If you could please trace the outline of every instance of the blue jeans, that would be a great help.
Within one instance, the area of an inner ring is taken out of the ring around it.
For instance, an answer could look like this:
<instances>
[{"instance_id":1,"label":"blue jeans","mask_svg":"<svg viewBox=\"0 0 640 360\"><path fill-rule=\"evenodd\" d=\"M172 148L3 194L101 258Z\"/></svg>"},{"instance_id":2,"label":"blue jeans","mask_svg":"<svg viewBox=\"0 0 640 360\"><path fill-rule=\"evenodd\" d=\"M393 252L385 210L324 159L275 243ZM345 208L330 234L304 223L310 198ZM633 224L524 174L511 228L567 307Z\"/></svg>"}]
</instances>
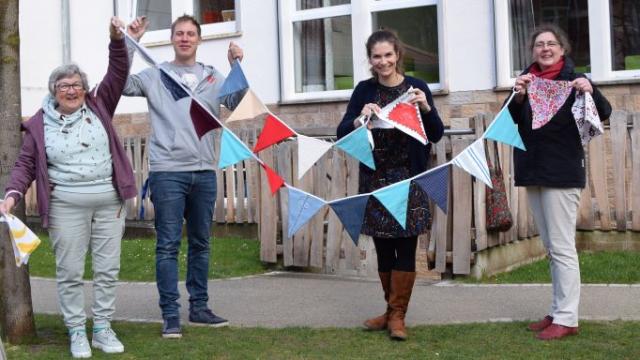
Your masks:
<instances>
[{"instance_id":1,"label":"blue jeans","mask_svg":"<svg viewBox=\"0 0 640 360\"><path fill-rule=\"evenodd\" d=\"M179 317L178 266L178 257L182 234L183 219L186 219L188 247L186 286L189 293L190 311L199 311L207 308L208 296L207 286L210 250L210 233L216 197L216 175L214 171L197 171L193 172L151 172L149 176L149 184L155 212L155 227L157 236L156 253L156 278L163 318Z\"/></svg>"}]
</instances>

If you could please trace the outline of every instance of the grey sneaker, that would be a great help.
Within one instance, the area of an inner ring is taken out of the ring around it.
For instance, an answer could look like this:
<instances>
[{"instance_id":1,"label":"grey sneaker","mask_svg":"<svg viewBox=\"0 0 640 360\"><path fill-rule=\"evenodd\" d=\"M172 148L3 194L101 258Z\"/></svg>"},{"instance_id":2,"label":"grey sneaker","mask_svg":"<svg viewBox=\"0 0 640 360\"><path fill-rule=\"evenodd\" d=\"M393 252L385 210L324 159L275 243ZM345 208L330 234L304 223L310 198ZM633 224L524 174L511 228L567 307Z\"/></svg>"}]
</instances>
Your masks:
<instances>
[{"instance_id":1,"label":"grey sneaker","mask_svg":"<svg viewBox=\"0 0 640 360\"><path fill-rule=\"evenodd\" d=\"M221 327L228 326L228 322L227 320L216 315L209 309L205 309L203 310L190 312L189 316L189 320L191 324L196 325L202 325L214 327Z\"/></svg>"},{"instance_id":2,"label":"grey sneaker","mask_svg":"<svg viewBox=\"0 0 640 360\"><path fill-rule=\"evenodd\" d=\"M78 331L74 331L70 333L70 350L73 358L90 358L92 354L91 351L86 333L83 329Z\"/></svg>"},{"instance_id":3,"label":"grey sneaker","mask_svg":"<svg viewBox=\"0 0 640 360\"><path fill-rule=\"evenodd\" d=\"M176 338L182 338L182 333L180 323L180 319L177 317L165 318L163 322L162 333L162 337L167 339Z\"/></svg>"},{"instance_id":4,"label":"grey sneaker","mask_svg":"<svg viewBox=\"0 0 640 360\"><path fill-rule=\"evenodd\" d=\"M106 353L120 353L124 352L124 348L123 344L119 341L114 331L109 327L98 329L99 330L94 329L91 345L95 348L99 349Z\"/></svg>"}]
</instances>

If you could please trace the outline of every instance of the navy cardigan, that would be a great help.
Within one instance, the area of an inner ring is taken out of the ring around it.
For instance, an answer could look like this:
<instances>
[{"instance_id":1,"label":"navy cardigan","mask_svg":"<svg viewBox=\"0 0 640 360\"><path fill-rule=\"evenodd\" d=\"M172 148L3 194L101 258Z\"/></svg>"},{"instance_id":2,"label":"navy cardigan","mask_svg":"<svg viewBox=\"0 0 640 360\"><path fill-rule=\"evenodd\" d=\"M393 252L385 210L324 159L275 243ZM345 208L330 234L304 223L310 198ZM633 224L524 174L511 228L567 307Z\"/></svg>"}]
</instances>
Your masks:
<instances>
[{"instance_id":1,"label":"navy cardigan","mask_svg":"<svg viewBox=\"0 0 640 360\"><path fill-rule=\"evenodd\" d=\"M405 82L412 87L421 89L426 95L427 101L431 108L429 113L421 113L422 119L429 143L425 146L411 136L409 143L408 149L411 166L410 171L411 177L427 170L429 165L429 154L431 147L431 143L436 143L441 139L444 131L444 127L442 122L434 105L432 95L427 85L424 81L409 76L405 76ZM337 129L337 137L341 138L345 136L355 129L353 122L360 114L365 104L374 102L376 92L378 85L376 79L370 78L359 83L354 90L351 97L345 114ZM361 168L365 165L360 164Z\"/></svg>"}]
</instances>

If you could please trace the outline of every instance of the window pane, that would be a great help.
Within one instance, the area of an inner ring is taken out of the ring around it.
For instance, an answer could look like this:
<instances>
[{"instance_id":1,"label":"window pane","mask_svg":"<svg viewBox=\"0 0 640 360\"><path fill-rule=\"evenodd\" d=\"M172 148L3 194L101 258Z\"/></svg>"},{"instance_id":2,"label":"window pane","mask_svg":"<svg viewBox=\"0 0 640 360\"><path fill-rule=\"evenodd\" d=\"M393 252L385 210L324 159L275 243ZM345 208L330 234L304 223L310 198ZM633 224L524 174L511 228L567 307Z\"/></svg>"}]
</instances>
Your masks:
<instances>
[{"instance_id":1,"label":"window pane","mask_svg":"<svg viewBox=\"0 0 640 360\"><path fill-rule=\"evenodd\" d=\"M171 0L137 0L137 16L146 15L150 22L147 30L157 30L170 28L171 24Z\"/></svg>"},{"instance_id":2,"label":"window pane","mask_svg":"<svg viewBox=\"0 0 640 360\"><path fill-rule=\"evenodd\" d=\"M393 10L373 13L372 18L373 29L389 29L395 31L405 46L405 55L403 63L405 74L419 78L429 83L439 83L438 28L436 6L426 6L422 7ZM357 45L364 47L364 43Z\"/></svg>"},{"instance_id":3,"label":"window pane","mask_svg":"<svg viewBox=\"0 0 640 360\"><path fill-rule=\"evenodd\" d=\"M350 4L350 0L296 0L296 10L304 10L331 6L347 4Z\"/></svg>"},{"instance_id":4,"label":"window pane","mask_svg":"<svg viewBox=\"0 0 640 360\"><path fill-rule=\"evenodd\" d=\"M194 0L194 15L201 24L208 24L235 20L235 0Z\"/></svg>"},{"instance_id":5,"label":"window pane","mask_svg":"<svg viewBox=\"0 0 640 360\"><path fill-rule=\"evenodd\" d=\"M613 70L640 70L640 1L618 0L610 0L610 9L612 32L612 39L613 49L612 60Z\"/></svg>"},{"instance_id":6,"label":"window pane","mask_svg":"<svg viewBox=\"0 0 640 360\"><path fill-rule=\"evenodd\" d=\"M350 15L331 18L297 22L293 24L294 34L295 92L306 92L348 89L353 88L353 73L351 21Z\"/></svg>"},{"instance_id":7,"label":"window pane","mask_svg":"<svg viewBox=\"0 0 640 360\"><path fill-rule=\"evenodd\" d=\"M567 33L572 50L570 56L575 62L577 72L587 73L591 71L590 64L589 29L587 0L576 0L561 2L554 0L510 0L512 60L512 76L518 76L520 72L531 64L531 51L529 41L529 36L536 25L548 23L556 24Z\"/></svg>"}]
</instances>

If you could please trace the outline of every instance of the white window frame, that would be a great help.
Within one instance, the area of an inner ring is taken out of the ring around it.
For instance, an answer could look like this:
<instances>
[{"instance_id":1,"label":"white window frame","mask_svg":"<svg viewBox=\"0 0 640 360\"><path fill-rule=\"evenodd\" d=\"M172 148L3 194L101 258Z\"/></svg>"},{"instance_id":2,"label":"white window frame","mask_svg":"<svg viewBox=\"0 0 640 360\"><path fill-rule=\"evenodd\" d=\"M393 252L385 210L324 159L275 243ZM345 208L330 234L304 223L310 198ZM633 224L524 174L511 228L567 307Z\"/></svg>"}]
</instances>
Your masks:
<instances>
[{"instance_id":1,"label":"white window frame","mask_svg":"<svg viewBox=\"0 0 640 360\"><path fill-rule=\"evenodd\" d=\"M588 0L589 34L591 70L590 77L594 82L607 82L623 80L640 80L640 70L621 70L613 71L612 66L612 51L609 1L597 0ZM512 64L511 51L510 26L511 21L509 13L509 0L494 0L495 37L496 45L496 76L498 88L512 87L516 78L512 76L511 62Z\"/></svg>"},{"instance_id":2,"label":"white window frame","mask_svg":"<svg viewBox=\"0 0 640 360\"><path fill-rule=\"evenodd\" d=\"M201 35L203 39L223 37L236 35L241 32L240 22L240 6L241 0L235 0L235 20L210 24L201 24ZM146 32L141 42L146 45L165 44L169 44L171 35L170 28L156 30ZM179 17L185 14L193 14L194 9L193 0L171 0L171 20L172 22ZM131 21L137 16L137 0L118 0L118 9L120 14L127 14L127 16L121 16Z\"/></svg>"},{"instance_id":3,"label":"white window frame","mask_svg":"<svg viewBox=\"0 0 640 360\"><path fill-rule=\"evenodd\" d=\"M295 61L294 46L295 42L293 28L294 22L343 16L351 16L352 44L353 74L354 86L360 81L370 78L369 68L364 45L372 30L372 13L382 11L433 5L437 6L439 67L440 75L440 83L429 84L430 90L435 91L443 90L445 82L444 51L443 0L351 0L350 4L332 6L303 10L296 10L296 0L280 0L278 9L279 15L281 73L281 98L283 102L292 102L312 100L324 101L348 99L354 89L305 92L299 93L295 91Z\"/></svg>"}]
</instances>

